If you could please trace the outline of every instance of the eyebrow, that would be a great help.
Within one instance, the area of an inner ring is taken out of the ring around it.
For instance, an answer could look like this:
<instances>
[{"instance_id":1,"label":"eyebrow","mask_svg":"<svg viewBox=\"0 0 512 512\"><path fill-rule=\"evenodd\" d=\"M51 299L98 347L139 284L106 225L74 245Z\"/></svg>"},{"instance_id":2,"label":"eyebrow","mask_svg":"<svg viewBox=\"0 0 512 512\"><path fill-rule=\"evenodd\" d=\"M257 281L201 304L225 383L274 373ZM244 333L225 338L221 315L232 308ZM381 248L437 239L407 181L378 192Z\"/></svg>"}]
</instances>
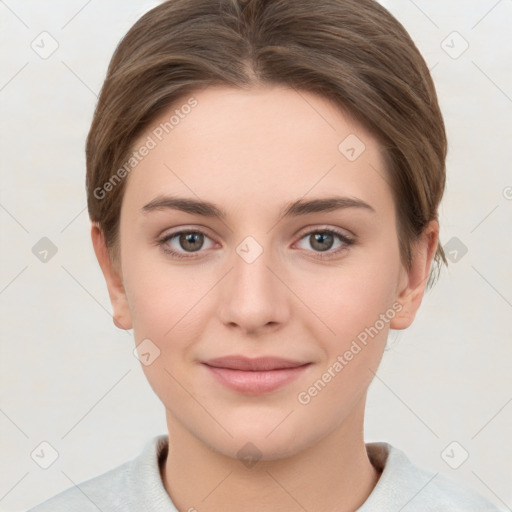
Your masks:
<instances>
[{"instance_id":1,"label":"eyebrow","mask_svg":"<svg viewBox=\"0 0 512 512\"><path fill-rule=\"evenodd\" d=\"M367 203L357 198L334 196L330 197L309 200L305 201L301 199L286 204L281 210L281 217L296 217L313 213L334 211L339 209L356 208L363 209L371 212L376 213L375 209ZM143 213L148 213L154 211L169 209L177 210L192 214L211 218L226 219L227 215L226 211L214 204L208 201L180 197L166 196L158 196L147 204L142 209Z\"/></svg>"}]
</instances>

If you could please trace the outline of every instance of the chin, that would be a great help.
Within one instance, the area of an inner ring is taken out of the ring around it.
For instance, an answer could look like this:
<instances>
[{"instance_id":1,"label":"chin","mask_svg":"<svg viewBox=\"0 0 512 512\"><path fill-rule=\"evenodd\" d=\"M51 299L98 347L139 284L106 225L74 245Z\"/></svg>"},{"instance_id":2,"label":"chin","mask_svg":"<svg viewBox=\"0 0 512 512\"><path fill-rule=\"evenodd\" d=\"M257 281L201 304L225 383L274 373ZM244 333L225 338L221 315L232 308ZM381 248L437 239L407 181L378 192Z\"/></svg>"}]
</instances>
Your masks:
<instances>
[{"instance_id":1,"label":"chin","mask_svg":"<svg viewBox=\"0 0 512 512\"><path fill-rule=\"evenodd\" d=\"M234 437L224 436L212 438L208 435L199 439L213 450L227 457L238 459L242 462L246 461L249 468L252 461L270 461L288 458L313 445L321 436L315 436L313 432L305 436L304 425L293 424L291 419L286 419L291 422L285 427L284 422L279 426L281 419L276 422L263 422L258 425L250 424L246 421L238 424L225 425Z\"/></svg>"}]
</instances>

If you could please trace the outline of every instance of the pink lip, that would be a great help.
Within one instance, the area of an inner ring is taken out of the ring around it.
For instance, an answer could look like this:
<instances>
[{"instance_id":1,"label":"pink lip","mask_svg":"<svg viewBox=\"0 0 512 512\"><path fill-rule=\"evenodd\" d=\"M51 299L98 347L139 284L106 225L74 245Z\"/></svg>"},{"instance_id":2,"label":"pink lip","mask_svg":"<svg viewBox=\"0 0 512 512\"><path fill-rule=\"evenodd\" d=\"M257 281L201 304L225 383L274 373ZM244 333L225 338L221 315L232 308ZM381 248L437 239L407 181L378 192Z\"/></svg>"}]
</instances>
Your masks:
<instances>
[{"instance_id":1,"label":"pink lip","mask_svg":"<svg viewBox=\"0 0 512 512\"><path fill-rule=\"evenodd\" d=\"M290 382L300 376L310 364L298 361L273 357L265 357L252 359L244 356L229 356L209 360L203 364L220 383L236 391L248 394L258 394L272 391Z\"/></svg>"}]
</instances>

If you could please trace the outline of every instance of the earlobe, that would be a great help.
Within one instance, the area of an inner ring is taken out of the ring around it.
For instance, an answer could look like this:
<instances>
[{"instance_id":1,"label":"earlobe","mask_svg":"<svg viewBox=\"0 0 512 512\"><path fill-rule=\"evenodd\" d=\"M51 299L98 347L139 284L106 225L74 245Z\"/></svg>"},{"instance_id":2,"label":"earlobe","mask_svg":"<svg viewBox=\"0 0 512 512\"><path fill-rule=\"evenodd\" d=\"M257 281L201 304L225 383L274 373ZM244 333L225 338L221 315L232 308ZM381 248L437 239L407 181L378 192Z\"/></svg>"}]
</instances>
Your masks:
<instances>
[{"instance_id":1,"label":"earlobe","mask_svg":"<svg viewBox=\"0 0 512 512\"><path fill-rule=\"evenodd\" d=\"M96 223L91 223L91 237L95 253L106 282L111 303L113 310L113 321L116 326L121 329L127 330L132 328L131 316L124 287L120 269L114 264L109 253L105 240L103 232Z\"/></svg>"},{"instance_id":2,"label":"earlobe","mask_svg":"<svg viewBox=\"0 0 512 512\"><path fill-rule=\"evenodd\" d=\"M431 265L437 249L439 237L439 225L437 221L433 220L427 226L418 240L413 246L413 254L411 266L409 270L402 268L403 272L397 293L398 293L396 300L401 306L400 310L390 323L390 328L395 330L406 329L411 325L420 306L424 295L430 272Z\"/></svg>"}]
</instances>

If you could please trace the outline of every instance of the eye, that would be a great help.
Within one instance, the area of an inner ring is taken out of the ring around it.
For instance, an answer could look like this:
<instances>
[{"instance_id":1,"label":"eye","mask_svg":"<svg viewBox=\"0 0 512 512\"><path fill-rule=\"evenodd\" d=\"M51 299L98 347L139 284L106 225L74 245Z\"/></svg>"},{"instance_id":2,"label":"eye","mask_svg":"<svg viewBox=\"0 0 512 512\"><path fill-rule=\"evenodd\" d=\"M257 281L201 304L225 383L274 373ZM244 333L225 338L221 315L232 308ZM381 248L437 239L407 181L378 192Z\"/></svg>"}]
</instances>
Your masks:
<instances>
[{"instance_id":1,"label":"eye","mask_svg":"<svg viewBox=\"0 0 512 512\"><path fill-rule=\"evenodd\" d=\"M165 252L177 258L194 258L195 256L186 254L188 253L192 254L199 251L204 247L204 240L209 238L204 232L197 230L191 230L189 231L181 231L165 235L159 242ZM186 252L182 252L176 249L182 249Z\"/></svg>"},{"instance_id":2,"label":"eye","mask_svg":"<svg viewBox=\"0 0 512 512\"><path fill-rule=\"evenodd\" d=\"M193 258L198 257L193 253L199 253L204 247L205 243L205 239L211 240L207 234L200 230L183 230L165 235L158 243L164 252L177 259L186 258ZM320 259L330 257L341 252L354 243L354 239L334 229L317 229L308 232L301 237L299 242L305 240L313 247L314 251ZM337 238L341 242L336 250L331 250ZM214 244L213 242L211 246L206 248L211 248Z\"/></svg>"},{"instance_id":3,"label":"eye","mask_svg":"<svg viewBox=\"0 0 512 512\"><path fill-rule=\"evenodd\" d=\"M316 230L310 231L303 236L300 241L305 240L308 244L315 249L314 252L319 253L320 258L327 258L337 254L345 249L354 243L355 240L336 230L332 229ZM331 251L336 239L336 238L341 242L337 249L338 250ZM328 253L325 255L321 253Z\"/></svg>"}]
</instances>

